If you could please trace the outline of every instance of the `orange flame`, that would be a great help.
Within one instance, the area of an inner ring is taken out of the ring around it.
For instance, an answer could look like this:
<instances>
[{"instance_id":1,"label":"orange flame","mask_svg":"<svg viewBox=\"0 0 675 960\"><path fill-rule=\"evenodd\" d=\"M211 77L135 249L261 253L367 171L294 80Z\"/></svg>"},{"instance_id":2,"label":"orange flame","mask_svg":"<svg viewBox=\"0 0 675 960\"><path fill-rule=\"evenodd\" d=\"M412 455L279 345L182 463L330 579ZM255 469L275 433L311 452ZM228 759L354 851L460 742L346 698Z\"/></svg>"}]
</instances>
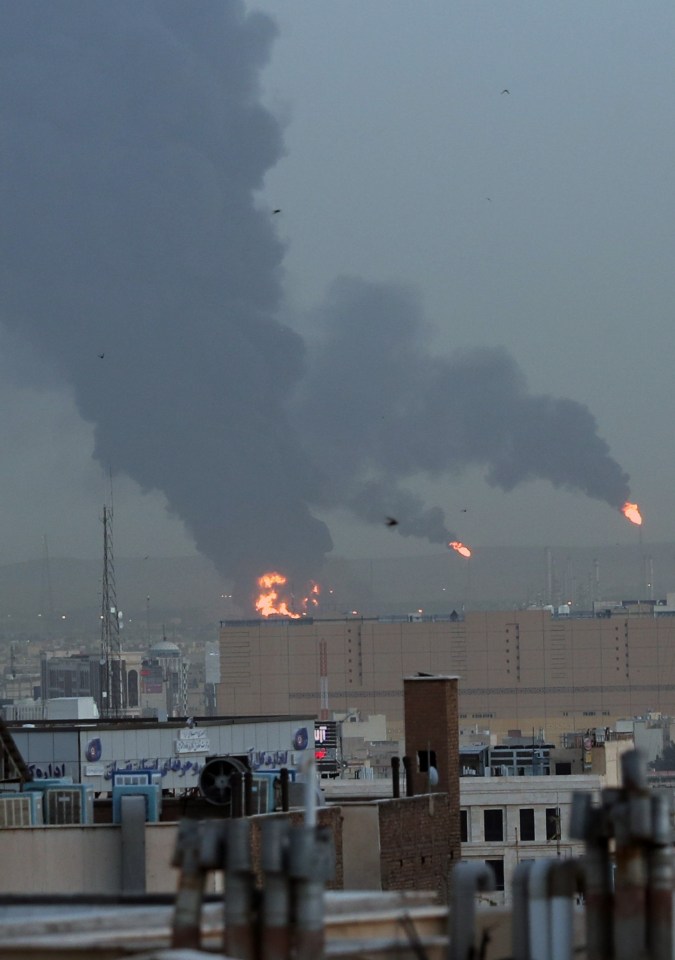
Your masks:
<instances>
[{"instance_id":1,"label":"orange flame","mask_svg":"<svg viewBox=\"0 0 675 960\"><path fill-rule=\"evenodd\" d=\"M452 541L448 543L449 548L450 547L462 556L466 558L471 558L471 551L469 547L459 541Z\"/></svg>"},{"instance_id":2,"label":"orange flame","mask_svg":"<svg viewBox=\"0 0 675 960\"><path fill-rule=\"evenodd\" d=\"M284 597L282 588L287 584L287 579L283 574L274 571L263 574L257 581L260 592L254 603L255 608L263 617L276 616L281 616L293 619L299 619L307 614L307 610L311 607L317 607L319 603L320 588L318 584L311 582L307 595L298 600L292 596Z\"/></svg>"},{"instance_id":3,"label":"orange flame","mask_svg":"<svg viewBox=\"0 0 675 960\"><path fill-rule=\"evenodd\" d=\"M641 525L643 521L637 504L635 503L626 502L621 509L624 516L633 523L637 525Z\"/></svg>"}]
</instances>

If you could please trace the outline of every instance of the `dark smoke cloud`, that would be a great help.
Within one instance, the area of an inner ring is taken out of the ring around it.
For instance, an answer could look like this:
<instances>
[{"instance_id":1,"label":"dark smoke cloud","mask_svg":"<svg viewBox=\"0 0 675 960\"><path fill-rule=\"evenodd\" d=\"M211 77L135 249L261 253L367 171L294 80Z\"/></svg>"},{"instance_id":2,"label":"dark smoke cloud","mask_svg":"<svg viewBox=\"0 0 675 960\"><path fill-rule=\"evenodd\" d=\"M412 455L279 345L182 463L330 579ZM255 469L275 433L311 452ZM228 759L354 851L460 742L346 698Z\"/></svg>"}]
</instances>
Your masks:
<instances>
[{"instance_id":1,"label":"dark smoke cloud","mask_svg":"<svg viewBox=\"0 0 675 960\"><path fill-rule=\"evenodd\" d=\"M0 197L3 225L0 242L0 316L6 326L20 331L73 385L80 413L96 426L96 458L134 477L143 487L164 490L171 509L185 521L199 548L246 591L265 566L291 566L298 576L313 574L332 545L327 529L308 510L318 481L288 422L283 402L303 371L303 341L273 317L280 301L280 264L284 251L271 225L270 212L256 207L255 193L283 150L280 124L259 104L258 78L276 31L268 17L246 14L243 3L223 0L23 0L0 5Z\"/></svg>"},{"instance_id":2,"label":"dark smoke cloud","mask_svg":"<svg viewBox=\"0 0 675 960\"><path fill-rule=\"evenodd\" d=\"M628 495L627 480L609 454L587 409L572 401L529 395L514 361L501 351L477 351L444 360L428 348L420 305L410 290L352 280L335 284L317 318L322 332L307 357L303 339L276 319L281 314L281 264L284 253L270 213L255 202L265 175L284 153L281 126L260 103L258 81L276 31L269 17L247 13L240 0L0 0L0 198L3 226L0 236L0 318L11 337L21 336L72 386L81 416L95 425L95 457L106 467L129 474L145 489L161 489L203 553L247 595L257 574L276 566L298 581L316 575L332 540L311 509L345 505L365 521L381 523L386 513L400 518L399 532L439 542L453 538L438 507L429 508L403 485L417 474L446 475L473 463L485 466L488 481L506 489L539 476L619 506Z\"/></svg>"},{"instance_id":3,"label":"dark smoke cloud","mask_svg":"<svg viewBox=\"0 0 675 960\"><path fill-rule=\"evenodd\" d=\"M432 353L419 300L413 291L401 286L369 283L358 279L340 279L333 286L316 320L318 330L312 367L296 403L309 446L326 469L325 503L343 503L365 520L380 520L385 513L400 518L400 531L438 542L454 538L438 509L427 510L399 484L422 473L436 477L455 473L473 464L485 468L487 482L508 491L526 480L545 479L557 486L582 492L620 509L629 496L628 477L613 460L588 408L572 400L528 393L525 380L515 361L503 349L477 349L442 358Z\"/></svg>"}]
</instances>

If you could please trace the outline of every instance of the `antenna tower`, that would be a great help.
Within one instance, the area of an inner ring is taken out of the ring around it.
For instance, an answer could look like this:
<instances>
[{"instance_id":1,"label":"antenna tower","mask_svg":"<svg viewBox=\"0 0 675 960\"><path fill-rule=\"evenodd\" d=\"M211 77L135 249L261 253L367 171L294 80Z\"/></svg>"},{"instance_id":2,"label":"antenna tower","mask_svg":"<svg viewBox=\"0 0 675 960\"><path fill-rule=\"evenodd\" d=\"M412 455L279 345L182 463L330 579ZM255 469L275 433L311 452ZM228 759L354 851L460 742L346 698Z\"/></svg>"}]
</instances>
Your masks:
<instances>
[{"instance_id":1,"label":"antenna tower","mask_svg":"<svg viewBox=\"0 0 675 960\"><path fill-rule=\"evenodd\" d=\"M121 625L121 614L117 605L113 552L112 523L112 509L108 510L104 504L102 521L103 525L103 542L104 550L102 584L101 633L101 687L102 713L104 717L120 717L123 708L122 685L122 659L120 633Z\"/></svg>"}]
</instances>

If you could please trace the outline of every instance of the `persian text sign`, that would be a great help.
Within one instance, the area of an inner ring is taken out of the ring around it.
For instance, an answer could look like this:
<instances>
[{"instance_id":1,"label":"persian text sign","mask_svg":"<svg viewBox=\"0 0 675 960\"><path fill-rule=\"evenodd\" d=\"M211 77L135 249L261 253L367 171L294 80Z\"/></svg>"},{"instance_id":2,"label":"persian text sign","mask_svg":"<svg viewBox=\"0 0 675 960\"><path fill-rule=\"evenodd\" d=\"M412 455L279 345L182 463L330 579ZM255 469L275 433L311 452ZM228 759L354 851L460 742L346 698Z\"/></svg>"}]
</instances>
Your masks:
<instances>
[{"instance_id":1,"label":"persian text sign","mask_svg":"<svg viewBox=\"0 0 675 960\"><path fill-rule=\"evenodd\" d=\"M197 737L193 737L185 739L181 737L175 741L175 753L178 755L198 753L210 753L210 740L204 735Z\"/></svg>"}]
</instances>

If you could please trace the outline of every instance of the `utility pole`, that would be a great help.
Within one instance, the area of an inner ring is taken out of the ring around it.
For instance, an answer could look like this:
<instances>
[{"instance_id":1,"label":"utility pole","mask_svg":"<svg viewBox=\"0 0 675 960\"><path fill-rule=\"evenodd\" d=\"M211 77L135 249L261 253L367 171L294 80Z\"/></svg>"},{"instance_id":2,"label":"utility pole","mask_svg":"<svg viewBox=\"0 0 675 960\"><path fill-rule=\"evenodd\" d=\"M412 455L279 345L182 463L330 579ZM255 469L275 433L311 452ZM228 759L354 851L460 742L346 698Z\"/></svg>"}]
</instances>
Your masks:
<instances>
[{"instance_id":1,"label":"utility pole","mask_svg":"<svg viewBox=\"0 0 675 960\"><path fill-rule=\"evenodd\" d=\"M103 533L104 549L102 583L101 634L101 697L102 715L111 719L121 715L124 705L120 631L122 624L122 615L117 606L113 551L112 526L112 511L103 506Z\"/></svg>"}]
</instances>

